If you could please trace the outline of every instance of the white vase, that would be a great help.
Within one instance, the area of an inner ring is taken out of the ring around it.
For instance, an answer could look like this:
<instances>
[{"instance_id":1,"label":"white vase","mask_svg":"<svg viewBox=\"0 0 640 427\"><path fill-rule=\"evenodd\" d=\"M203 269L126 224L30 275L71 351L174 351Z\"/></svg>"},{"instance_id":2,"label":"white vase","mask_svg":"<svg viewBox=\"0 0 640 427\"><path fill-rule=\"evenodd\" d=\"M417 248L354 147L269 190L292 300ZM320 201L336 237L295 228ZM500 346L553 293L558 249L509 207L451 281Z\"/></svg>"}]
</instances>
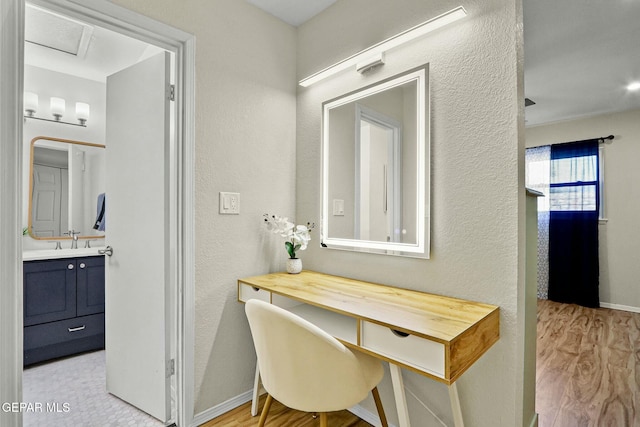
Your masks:
<instances>
[{"instance_id":1,"label":"white vase","mask_svg":"<svg viewBox=\"0 0 640 427\"><path fill-rule=\"evenodd\" d=\"M288 273L293 274L297 274L301 272L302 270L302 260L298 258L288 258L286 261L286 269Z\"/></svg>"}]
</instances>

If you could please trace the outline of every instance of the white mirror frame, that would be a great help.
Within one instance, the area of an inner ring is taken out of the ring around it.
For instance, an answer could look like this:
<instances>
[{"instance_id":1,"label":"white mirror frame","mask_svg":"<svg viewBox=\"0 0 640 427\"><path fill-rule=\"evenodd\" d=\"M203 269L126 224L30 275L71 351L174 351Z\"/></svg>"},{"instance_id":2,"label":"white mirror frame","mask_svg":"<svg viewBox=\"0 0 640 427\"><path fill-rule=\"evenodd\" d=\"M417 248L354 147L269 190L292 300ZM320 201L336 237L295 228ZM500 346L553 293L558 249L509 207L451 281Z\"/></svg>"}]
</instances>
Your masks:
<instances>
[{"instance_id":1,"label":"white mirror frame","mask_svg":"<svg viewBox=\"0 0 640 427\"><path fill-rule=\"evenodd\" d=\"M421 67L379 82L332 100L323 103L322 128L322 148L321 183L322 187L321 204L321 246L327 248L424 258L430 258L430 229L429 225L430 203L430 163L429 124L430 114L429 101L428 64ZM417 138L416 215L417 220L416 229L416 243L408 243L386 242L329 237L329 217L330 213L329 198L329 115L330 110L361 99L413 81L417 82L417 125L416 134Z\"/></svg>"}]
</instances>

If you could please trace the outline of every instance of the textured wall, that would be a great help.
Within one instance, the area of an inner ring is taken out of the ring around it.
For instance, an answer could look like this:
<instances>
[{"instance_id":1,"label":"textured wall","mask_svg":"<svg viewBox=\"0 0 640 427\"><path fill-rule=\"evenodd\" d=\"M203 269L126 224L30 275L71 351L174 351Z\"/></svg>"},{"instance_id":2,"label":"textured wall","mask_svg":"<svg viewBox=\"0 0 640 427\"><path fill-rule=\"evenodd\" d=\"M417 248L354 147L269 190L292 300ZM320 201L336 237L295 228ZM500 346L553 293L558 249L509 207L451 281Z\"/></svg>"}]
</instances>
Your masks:
<instances>
[{"instance_id":1,"label":"textured wall","mask_svg":"<svg viewBox=\"0 0 640 427\"><path fill-rule=\"evenodd\" d=\"M522 327L517 300L523 285L524 219L521 162L523 143L519 143L519 129L523 122L519 105L521 98L521 74L520 3L505 0L425 1L348 0L338 2L298 29L298 78L302 78L383 39L462 4L470 14L466 19L388 53L385 66L366 76L348 71L307 88L299 88L297 118L297 217L319 222L321 102L375 81L429 62L431 87L431 220L432 240L430 261L323 249L315 241L302 256L306 267L320 271L435 293L492 303L501 306L501 340L458 380L463 413L469 426L511 426L522 424L522 350L519 333ZM426 403L436 414L450 425L452 421L446 387L407 371L405 378L411 419L415 425L438 425L416 398ZM387 377L380 392L391 413L393 402Z\"/></svg>"},{"instance_id":2,"label":"textured wall","mask_svg":"<svg viewBox=\"0 0 640 427\"><path fill-rule=\"evenodd\" d=\"M640 188L637 184L640 180L640 169L637 165L637 160L640 156L640 110L605 115L527 128L526 133L526 145L529 147L594 138L614 134L616 139L604 145L604 180L605 214L609 221L600 225L600 298L603 303L615 304L640 309L640 296L637 280L640 275L640 266L637 261L640 238L640 230L637 226L638 213L640 209Z\"/></svg>"},{"instance_id":3,"label":"textured wall","mask_svg":"<svg viewBox=\"0 0 640 427\"><path fill-rule=\"evenodd\" d=\"M237 0L193 0L176 2L171 0L116 0L118 4L193 34L196 38L196 242L195 384L196 414L251 389L255 357L242 305L237 303L236 278L283 269L285 252L281 241L276 249L272 239L261 232L261 215L265 212L294 216L295 142L295 29L248 4ZM221 190L241 193L241 215L223 216L218 214L218 194Z\"/></svg>"}]
</instances>

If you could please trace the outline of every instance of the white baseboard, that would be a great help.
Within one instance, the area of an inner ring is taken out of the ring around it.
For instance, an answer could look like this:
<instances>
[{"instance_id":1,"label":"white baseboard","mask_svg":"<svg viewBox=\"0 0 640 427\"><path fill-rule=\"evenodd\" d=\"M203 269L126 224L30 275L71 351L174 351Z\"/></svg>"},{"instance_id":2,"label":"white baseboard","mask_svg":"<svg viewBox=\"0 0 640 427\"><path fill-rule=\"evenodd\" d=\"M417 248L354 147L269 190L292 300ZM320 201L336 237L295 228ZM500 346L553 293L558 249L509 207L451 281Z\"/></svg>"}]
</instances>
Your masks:
<instances>
[{"instance_id":1,"label":"white baseboard","mask_svg":"<svg viewBox=\"0 0 640 427\"><path fill-rule=\"evenodd\" d=\"M222 403L206 410L195 415L191 423L191 427L197 427L243 404L252 400L252 390L249 390ZM381 425L378 415L371 412L359 405L357 405L347 410L375 427L379 427ZM394 425L389 423L389 427L397 427Z\"/></svg>"},{"instance_id":2,"label":"white baseboard","mask_svg":"<svg viewBox=\"0 0 640 427\"><path fill-rule=\"evenodd\" d=\"M601 302L599 307L625 311L637 313L640 313L640 308L638 307L628 306L624 305Z\"/></svg>"},{"instance_id":3,"label":"white baseboard","mask_svg":"<svg viewBox=\"0 0 640 427\"><path fill-rule=\"evenodd\" d=\"M206 410L195 415L191 423L191 427L196 427L201 425L243 404L252 400L253 391L249 390L222 403Z\"/></svg>"},{"instance_id":4,"label":"white baseboard","mask_svg":"<svg viewBox=\"0 0 640 427\"><path fill-rule=\"evenodd\" d=\"M347 410L363 420L367 422L375 427L381 427L380 419L377 414L371 412L360 405L353 406ZM389 427L397 427L390 423L388 423Z\"/></svg>"}]
</instances>

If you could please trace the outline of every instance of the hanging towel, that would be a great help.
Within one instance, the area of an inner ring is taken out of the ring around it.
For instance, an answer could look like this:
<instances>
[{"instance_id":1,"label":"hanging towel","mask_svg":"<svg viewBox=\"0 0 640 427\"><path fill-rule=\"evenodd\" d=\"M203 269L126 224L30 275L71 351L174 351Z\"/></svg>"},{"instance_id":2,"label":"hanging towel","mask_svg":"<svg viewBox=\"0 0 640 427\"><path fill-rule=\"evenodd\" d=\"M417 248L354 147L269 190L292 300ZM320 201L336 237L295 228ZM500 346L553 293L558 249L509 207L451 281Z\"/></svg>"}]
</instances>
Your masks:
<instances>
[{"instance_id":1,"label":"hanging towel","mask_svg":"<svg viewBox=\"0 0 640 427\"><path fill-rule=\"evenodd\" d=\"M105 231L105 214L106 198L105 193L98 194L97 203L97 215L95 223L93 229L100 231Z\"/></svg>"}]
</instances>

